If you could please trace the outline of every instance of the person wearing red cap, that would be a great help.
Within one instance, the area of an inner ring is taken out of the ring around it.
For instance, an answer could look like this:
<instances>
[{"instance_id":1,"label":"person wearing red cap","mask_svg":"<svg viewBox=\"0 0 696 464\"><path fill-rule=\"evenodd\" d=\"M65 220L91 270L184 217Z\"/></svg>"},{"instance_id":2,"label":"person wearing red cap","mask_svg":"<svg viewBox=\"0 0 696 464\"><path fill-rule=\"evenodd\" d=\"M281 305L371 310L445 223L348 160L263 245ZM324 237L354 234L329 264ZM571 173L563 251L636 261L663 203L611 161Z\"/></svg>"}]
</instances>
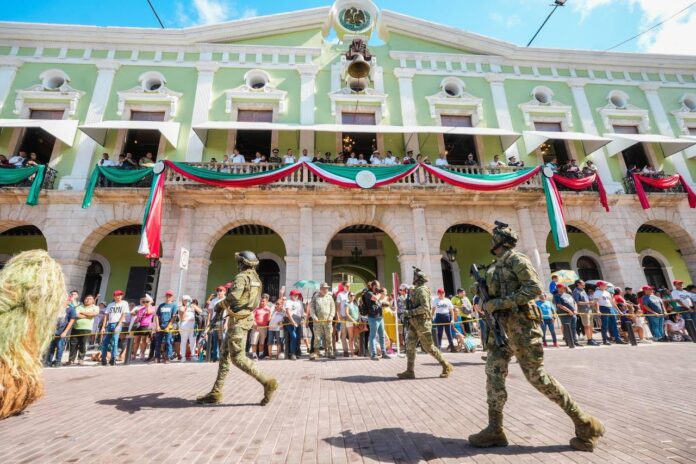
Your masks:
<instances>
[{"instance_id":1,"label":"person wearing red cap","mask_svg":"<svg viewBox=\"0 0 696 464\"><path fill-rule=\"evenodd\" d=\"M103 336L101 350L101 365L107 366L107 352L111 351L111 358L108 363L112 366L115 365L118 353L118 342L119 336L125 316L129 309L128 302L123 300L124 293L120 289L113 292L114 301L108 305L105 311L105 316L102 322L101 332Z\"/></svg>"},{"instance_id":2,"label":"person wearing red cap","mask_svg":"<svg viewBox=\"0 0 696 464\"><path fill-rule=\"evenodd\" d=\"M452 333L454 317L454 306L450 299L445 296L445 290L442 288L437 288L437 296L433 300L433 310L434 324L436 327L436 346L440 349L444 330L447 337L450 351L455 352Z\"/></svg>"},{"instance_id":3,"label":"person wearing red cap","mask_svg":"<svg viewBox=\"0 0 696 464\"><path fill-rule=\"evenodd\" d=\"M686 320L692 319L693 315L693 303L691 297L691 293L684 289L683 286L684 282L680 280L675 280L673 283L674 288L671 292L671 297L668 301L676 305L676 310L680 312L683 319Z\"/></svg>"},{"instance_id":4,"label":"person wearing red cap","mask_svg":"<svg viewBox=\"0 0 696 464\"><path fill-rule=\"evenodd\" d=\"M621 313L616 304L612 295L607 290L608 283L599 280L596 285L597 287L592 297L597 303L601 314L601 333L604 345L611 345L610 341L610 334L613 338L614 343L619 344L625 344L621 338L618 330L616 314Z\"/></svg>"},{"instance_id":5,"label":"person wearing red cap","mask_svg":"<svg viewBox=\"0 0 696 464\"><path fill-rule=\"evenodd\" d=\"M570 333L573 338L574 346L583 346L578 343L577 336L577 305L572 295L568 291L568 287L562 283L557 283L557 293L553 297L553 301L556 306L557 314L559 314L561 324L570 323Z\"/></svg>"},{"instance_id":6,"label":"person wearing red cap","mask_svg":"<svg viewBox=\"0 0 696 464\"><path fill-rule=\"evenodd\" d=\"M154 344L155 358L157 363L161 363L161 351L163 342L166 347L166 354L163 363L168 363L173 356L173 336L171 331L175 316L178 310L178 306L174 299L174 293L171 289L165 292L165 302L159 305L155 314L154 321L155 333L155 346Z\"/></svg>"},{"instance_id":7,"label":"person wearing red cap","mask_svg":"<svg viewBox=\"0 0 696 464\"><path fill-rule=\"evenodd\" d=\"M667 341L664 332L664 305L662 299L658 296L654 294L654 288L648 285L641 287L644 294L642 300L643 306L647 311L647 318L649 327L654 341Z\"/></svg>"}]
</instances>

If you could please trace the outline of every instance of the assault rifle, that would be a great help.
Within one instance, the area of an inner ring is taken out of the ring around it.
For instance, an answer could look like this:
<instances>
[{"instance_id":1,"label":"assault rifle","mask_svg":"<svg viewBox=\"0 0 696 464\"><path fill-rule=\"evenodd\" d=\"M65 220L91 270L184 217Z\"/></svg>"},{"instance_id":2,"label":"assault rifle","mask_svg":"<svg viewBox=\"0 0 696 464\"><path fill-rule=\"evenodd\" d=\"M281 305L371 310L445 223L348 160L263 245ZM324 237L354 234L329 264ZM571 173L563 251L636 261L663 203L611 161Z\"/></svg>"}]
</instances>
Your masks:
<instances>
[{"instance_id":1,"label":"assault rifle","mask_svg":"<svg viewBox=\"0 0 696 464\"><path fill-rule=\"evenodd\" d=\"M487 323L488 327L492 327L496 345L501 348L507 345L508 338L503 327L496 316L489 313L484 308L484 303L491 299L489 294L488 287L485 278L481 276L477 267L476 264L472 264L470 270L470 274L476 282L480 299L480 306L483 316Z\"/></svg>"}]
</instances>

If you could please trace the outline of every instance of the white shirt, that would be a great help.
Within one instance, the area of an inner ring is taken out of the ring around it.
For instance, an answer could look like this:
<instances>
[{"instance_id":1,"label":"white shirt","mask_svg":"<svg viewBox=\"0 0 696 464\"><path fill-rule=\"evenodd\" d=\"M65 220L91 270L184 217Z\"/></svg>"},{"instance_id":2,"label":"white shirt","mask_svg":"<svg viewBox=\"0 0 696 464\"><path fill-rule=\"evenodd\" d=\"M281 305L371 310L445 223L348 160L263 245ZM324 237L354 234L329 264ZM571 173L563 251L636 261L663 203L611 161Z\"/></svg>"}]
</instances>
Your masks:
<instances>
[{"instance_id":1,"label":"white shirt","mask_svg":"<svg viewBox=\"0 0 696 464\"><path fill-rule=\"evenodd\" d=\"M367 161L363 159L358 159L357 164L360 165L367 165Z\"/></svg>"},{"instance_id":2,"label":"white shirt","mask_svg":"<svg viewBox=\"0 0 696 464\"><path fill-rule=\"evenodd\" d=\"M598 302L599 306L606 307L612 307L613 300L611 295L608 291L604 290L596 289L592 296L592 299Z\"/></svg>"},{"instance_id":3,"label":"white shirt","mask_svg":"<svg viewBox=\"0 0 696 464\"><path fill-rule=\"evenodd\" d=\"M445 159L439 158L435 161L435 165L438 166L447 166L448 164L447 160Z\"/></svg>"},{"instance_id":4,"label":"white shirt","mask_svg":"<svg viewBox=\"0 0 696 464\"><path fill-rule=\"evenodd\" d=\"M394 156L390 156L390 157L385 158L382 164L385 165L397 165L397 160Z\"/></svg>"},{"instance_id":5,"label":"white shirt","mask_svg":"<svg viewBox=\"0 0 696 464\"><path fill-rule=\"evenodd\" d=\"M232 157L232 163L238 164L243 163L245 163L245 159L243 155L241 154L237 154Z\"/></svg>"},{"instance_id":6,"label":"white shirt","mask_svg":"<svg viewBox=\"0 0 696 464\"><path fill-rule=\"evenodd\" d=\"M495 168L505 166L503 165L505 164L500 161L491 161L489 165L491 168Z\"/></svg>"},{"instance_id":7,"label":"white shirt","mask_svg":"<svg viewBox=\"0 0 696 464\"><path fill-rule=\"evenodd\" d=\"M291 164L295 163L295 159L294 156L290 155L285 155L283 159L283 163L286 164Z\"/></svg>"},{"instance_id":8,"label":"white shirt","mask_svg":"<svg viewBox=\"0 0 696 464\"><path fill-rule=\"evenodd\" d=\"M670 331L683 331L685 327L685 323L683 319L681 319L677 322L673 322L672 320L668 319L667 318L666 324L668 327Z\"/></svg>"},{"instance_id":9,"label":"white shirt","mask_svg":"<svg viewBox=\"0 0 696 464\"><path fill-rule=\"evenodd\" d=\"M348 291L345 291L338 293L336 297L336 303L338 304L339 310L339 315L343 318L347 317L346 316L346 309L348 302Z\"/></svg>"},{"instance_id":10,"label":"white shirt","mask_svg":"<svg viewBox=\"0 0 696 464\"><path fill-rule=\"evenodd\" d=\"M119 322L123 314L129 314L129 305L127 301L122 300L120 303L112 302L106 307L105 314L107 318L107 324L115 324Z\"/></svg>"},{"instance_id":11,"label":"white shirt","mask_svg":"<svg viewBox=\"0 0 696 464\"><path fill-rule=\"evenodd\" d=\"M358 159L354 157L353 157L346 159L346 165L349 166L353 166L358 164Z\"/></svg>"},{"instance_id":12,"label":"white shirt","mask_svg":"<svg viewBox=\"0 0 696 464\"><path fill-rule=\"evenodd\" d=\"M19 155L15 155L9 159L9 163L15 166L16 167L22 167L23 163L24 163L24 159L23 157Z\"/></svg>"},{"instance_id":13,"label":"white shirt","mask_svg":"<svg viewBox=\"0 0 696 464\"><path fill-rule=\"evenodd\" d=\"M446 298L446 297L441 299L436 296L433 300L433 305L435 309L436 314L450 315L451 311L454 307L450 299Z\"/></svg>"},{"instance_id":14,"label":"white shirt","mask_svg":"<svg viewBox=\"0 0 696 464\"><path fill-rule=\"evenodd\" d=\"M183 317L180 323L180 328L185 329L190 329L194 328L195 324L195 311L192 305L188 304L185 308Z\"/></svg>"},{"instance_id":15,"label":"white shirt","mask_svg":"<svg viewBox=\"0 0 696 464\"><path fill-rule=\"evenodd\" d=\"M371 160L371 164L374 165L381 165L383 164L382 160L378 157L372 157Z\"/></svg>"},{"instance_id":16,"label":"white shirt","mask_svg":"<svg viewBox=\"0 0 696 464\"><path fill-rule=\"evenodd\" d=\"M280 312L274 311L271 317L269 324L269 330L275 331L279 331L283 322L285 316L284 312Z\"/></svg>"},{"instance_id":17,"label":"white shirt","mask_svg":"<svg viewBox=\"0 0 696 464\"><path fill-rule=\"evenodd\" d=\"M304 316L304 311L302 302L290 299L286 301L284 308L289 311L296 321L300 319Z\"/></svg>"},{"instance_id":18,"label":"white shirt","mask_svg":"<svg viewBox=\"0 0 696 464\"><path fill-rule=\"evenodd\" d=\"M304 155L299 158L300 163L301 162L308 162L306 163L312 162L313 158L309 155Z\"/></svg>"},{"instance_id":19,"label":"white shirt","mask_svg":"<svg viewBox=\"0 0 696 464\"><path fill-rule=\"evenodd\" d=\"M259 157L260 158L254 158L256 159L252 160L252 163L257 164L261 163L263 160L263 159Z\"/></svg>"},{"instance_id":20,"label":"white shirt","mask_svg":"<svg viewBox=\"0 0 696 464\"><path fill-rule=\"evenodd\" d=\"M110 167L115 165L114 161L113 161L109 159L103 159L99 161L98 165L101 166L106 167Z\"/></svg>"},{"instance_id":21,"label":"white shirt","mask_svg":"<svg viewBox=\"0 0 696 464\"><path fill-rule=\"evenodd\" d=\"M679 300L682 305L690 309L693 305L689 292L682 290L674 289L671 293L671 298Z\"/></svg>"}]
</instances>

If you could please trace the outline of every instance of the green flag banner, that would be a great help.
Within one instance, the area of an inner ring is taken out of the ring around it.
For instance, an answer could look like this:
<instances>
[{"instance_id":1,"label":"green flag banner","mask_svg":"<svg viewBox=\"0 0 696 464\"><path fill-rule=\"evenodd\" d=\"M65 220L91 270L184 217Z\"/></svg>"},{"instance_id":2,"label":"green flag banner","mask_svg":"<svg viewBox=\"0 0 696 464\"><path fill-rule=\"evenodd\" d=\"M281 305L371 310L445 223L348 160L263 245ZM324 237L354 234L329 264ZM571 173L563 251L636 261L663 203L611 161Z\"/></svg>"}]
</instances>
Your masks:
<instances>
[{"instance_id":1,"label":"green flag banner","mask_svg":"<svg viewBox=\"0 0 696 464\"><path fill-rule=\"evenodd\" d=\"M153 173L153 168L148 168L131 170L127 170L117 167L108 167L96 166L91 175L89 182L86 187L83 201L82 208L88 208L91 204L96 186L100 175L113 183L124 184L132 184L140 181Z\"/></svg>"},{"instance_id":2,"label":"green flag banner","mask_svg":"<svg viewBox=\"0 0 696 464\"><path fill-rule=\"evenodd\" d=\"M38 165L36 166L21 168L12 168L0 169L0 185L10 185L19 183L34 176L27 198L26 204L32 206L37 205L45 176L46 166L44 165Z\"/></svg>"}]
</instances>

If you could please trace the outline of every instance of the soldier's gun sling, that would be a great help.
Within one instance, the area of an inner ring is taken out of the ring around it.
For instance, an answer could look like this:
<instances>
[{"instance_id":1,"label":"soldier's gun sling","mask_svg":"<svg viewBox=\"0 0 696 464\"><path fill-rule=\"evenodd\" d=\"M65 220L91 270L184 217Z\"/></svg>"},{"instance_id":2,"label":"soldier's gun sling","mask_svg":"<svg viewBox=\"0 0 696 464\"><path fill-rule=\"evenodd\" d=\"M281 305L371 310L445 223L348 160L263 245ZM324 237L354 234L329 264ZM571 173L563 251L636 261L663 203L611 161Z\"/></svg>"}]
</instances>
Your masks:
<instances>
[{"instance_id":1,"label":"soldier's gun sling","mask_svg":"<svg viewBox=\"0 0 696 464\"><path fill-rule=\"evenodd\" d=\"M472 263L470 270L470 274L476 282L480 299L480 306L483 316L487 323L493 330L496 346L503 347L507 345L508 338L496 315L492 315L484 309L484 303L491 299L485 277L481 276L476 265Z\"/></svg>"}]
</instances>

